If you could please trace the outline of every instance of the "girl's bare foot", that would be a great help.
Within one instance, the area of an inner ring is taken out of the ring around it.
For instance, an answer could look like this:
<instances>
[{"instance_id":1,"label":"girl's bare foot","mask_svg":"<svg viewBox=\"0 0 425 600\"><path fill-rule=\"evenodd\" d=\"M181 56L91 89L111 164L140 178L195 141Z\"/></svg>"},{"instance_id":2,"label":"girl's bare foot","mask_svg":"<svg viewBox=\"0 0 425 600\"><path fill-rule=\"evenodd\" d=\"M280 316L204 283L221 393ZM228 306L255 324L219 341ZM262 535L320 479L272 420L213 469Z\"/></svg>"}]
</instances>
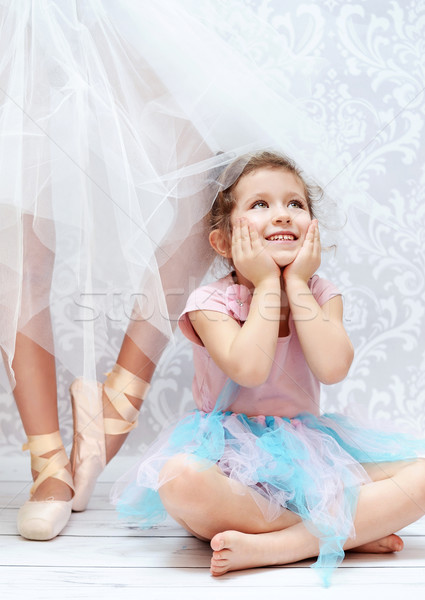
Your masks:
<instances>
[{"instance_id":1,"label":"girl's bare foot","mask_svg":"<svg viewBox=\"0 0 425 600\"><path fill-rule=\"evenodd\" d=\"M395 534L390 535L375 541L354 548L350 551L354 552L365 553L387 553L398 552L402 550L404 546L404 544L401 538Z\"/></svg>"},{"instance_id":2,"label":"girl's bare foot","mask_svg":"<svg viewBox=\"0 0 425 600\"><path fill-rule=\"evenodd\" d=\"M215 535L212 539L210 543L213 553L211 561L210 571L213 576L220 576L227 572L276 564L283 564L278 559L280 554L274 544L270 543L270 539L263 534L247 534L232 530Z\"/></svg>"},{"instance_id":3,"label":"girl's bare foot","mask_svg":"<svg viewBox=\"0 0 425 600\"><path fill-rule=\"evenodd\" d=\"M231 571L267 566L287 564L298 561L309 556L317 556L319 547L303 548L303 542L292 535L288 538L289 530L262 534L248 534L230 530L215 535L210 542L213 552L210 569L213 576L219 576ZM354 552L375 553L388 553L402 550L404 544L399 536L393 534L353 549Z\"/></svg>"}]
</instances>

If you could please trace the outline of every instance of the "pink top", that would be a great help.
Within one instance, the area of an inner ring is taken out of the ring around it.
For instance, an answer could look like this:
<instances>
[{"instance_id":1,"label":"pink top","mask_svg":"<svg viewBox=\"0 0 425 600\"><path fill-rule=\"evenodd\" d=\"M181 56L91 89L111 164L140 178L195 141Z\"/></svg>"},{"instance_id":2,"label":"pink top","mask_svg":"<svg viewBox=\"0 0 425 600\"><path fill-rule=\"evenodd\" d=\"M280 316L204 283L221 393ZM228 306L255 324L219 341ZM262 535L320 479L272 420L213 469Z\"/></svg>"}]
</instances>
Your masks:
<instances>
[{"instance_id":1,"label":"pink top","mask_svg":"<svg viewBox=\"0 0 425 600\"><path fill-rule=\"evenodd\" d=\"M275 359L267 381L261 386L250 388L239 386L234 402L226 409L236 413L243 413L249 416L266 415L292 418L305 411L318 416L320 407L320 383L310 370L304 357L291 314L289 314L289 335L278 339ZM192 293L179 320L179 326L183 333L193 344L195 374L192 387L194 398L198 408L206 412L211 412L228 377L214 362L193 328L188 313L199 310L215 311L228 314L241 324L247 319L251 297L250 291L245 286L235 284L231 274L216 282L199 288ZM334 296L340 295L338 289L327 280L314 275L307 284L320 307Z\"/></svg>"}]
</instances>

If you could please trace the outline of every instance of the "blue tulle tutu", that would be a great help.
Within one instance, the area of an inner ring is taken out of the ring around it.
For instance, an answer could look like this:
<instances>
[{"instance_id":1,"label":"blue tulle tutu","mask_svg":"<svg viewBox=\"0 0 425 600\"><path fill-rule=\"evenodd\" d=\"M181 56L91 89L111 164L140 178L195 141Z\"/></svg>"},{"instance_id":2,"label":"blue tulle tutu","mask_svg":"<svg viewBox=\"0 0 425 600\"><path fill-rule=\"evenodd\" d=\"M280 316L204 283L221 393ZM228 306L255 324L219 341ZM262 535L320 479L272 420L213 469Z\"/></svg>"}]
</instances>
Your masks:
<instances>
[{"instance_id":1,"label":"blue tulle tutu","mask_svg":"<svg viewBox=\"0 0 425 600\"><path fill-rule=\"evenodd\" d=\"M425 452L425 440L416 440L405 434L395 434L361 427L348 418L338 414L324 414L318 417L308 413L301 414L292 419L270 416L249 417L243 414L236 414L218 407L211 414L195 410L166 432L154 443L135 469L123 491L117 486L113 494L120 516L130 519L143 528L149 528L164 520L167 514L160 500L158 489L168 480L179 475L177 471L165 478L159 474L170 457L184 455L201 470L217 464L228 477L245 485L247 492L252 494L267 520L272 521L286 508L300 516L308 529L320 539L320 553L314 567L319 567L325 586L329 583L330 573L344 558L343 546L347 538L355 535L353 522L360 486L371 481L362 463L382 463L413 458Z\"/></svg>"}]
</instances>

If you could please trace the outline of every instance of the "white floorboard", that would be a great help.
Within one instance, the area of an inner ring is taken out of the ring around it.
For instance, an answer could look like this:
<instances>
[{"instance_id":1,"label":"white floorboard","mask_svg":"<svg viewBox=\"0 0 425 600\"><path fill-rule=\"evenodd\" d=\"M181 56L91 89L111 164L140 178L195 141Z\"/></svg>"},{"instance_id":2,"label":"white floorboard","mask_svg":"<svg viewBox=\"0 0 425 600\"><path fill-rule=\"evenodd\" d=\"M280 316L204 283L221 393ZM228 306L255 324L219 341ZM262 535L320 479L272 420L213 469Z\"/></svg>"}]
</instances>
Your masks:
<instances>
[{"instance_id":1,"label":"white floorboard","mask_svg":"<svg viewBox=\"0 0 425 600\"><path fill-rule=\"evenodd\" d=\"M192 537L172 520L150 531L140 531L119 521L108 497L111 484L133 461L117 459L102 475L86 512L73 514L68 525L59 537L49 542L33 542L22 539L16 532L16 512L27 496L29 485L26 461L19 459L2 459L0 478L0 600L90 598L103 600L127 598L146 600L180 599L199 600L256 599L263 594L269 599L320 599L368 600L376 596L389 599L423 600L425 592L425 518L400 532L406 545L402 553L391 555L349 554L334 575L330 589L322 588L317 572L309 567L313 561L304 561L290 566L252 570L228 574L217 579L209 575L210 546Z\"/></svg>"}]
</instances>

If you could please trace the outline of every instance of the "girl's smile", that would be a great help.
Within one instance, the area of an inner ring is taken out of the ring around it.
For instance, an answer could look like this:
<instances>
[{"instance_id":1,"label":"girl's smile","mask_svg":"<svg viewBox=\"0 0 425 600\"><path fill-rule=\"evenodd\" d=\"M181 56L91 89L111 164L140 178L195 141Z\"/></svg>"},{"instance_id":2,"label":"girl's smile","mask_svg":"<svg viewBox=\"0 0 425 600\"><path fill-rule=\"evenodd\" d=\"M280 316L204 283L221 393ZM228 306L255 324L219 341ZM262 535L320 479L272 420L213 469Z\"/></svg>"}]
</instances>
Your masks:
<instances>
[{"instance_id":1,"label":"girl's smile","mask_svg":"<svg viewBox=\"0 0 425 600\"><path fill-rule=\"evenodd\" d=\"M280 267L284 267L294 260L304 241L307 231L312 220L302 181L294 174L286 170L278 168L261 168L242 177L236 186L234 192L236 203L231 219L233 226L238 218L244 218L256 229L266 249L271 252L274 260Z\"/></svg>"}]
</instances>

